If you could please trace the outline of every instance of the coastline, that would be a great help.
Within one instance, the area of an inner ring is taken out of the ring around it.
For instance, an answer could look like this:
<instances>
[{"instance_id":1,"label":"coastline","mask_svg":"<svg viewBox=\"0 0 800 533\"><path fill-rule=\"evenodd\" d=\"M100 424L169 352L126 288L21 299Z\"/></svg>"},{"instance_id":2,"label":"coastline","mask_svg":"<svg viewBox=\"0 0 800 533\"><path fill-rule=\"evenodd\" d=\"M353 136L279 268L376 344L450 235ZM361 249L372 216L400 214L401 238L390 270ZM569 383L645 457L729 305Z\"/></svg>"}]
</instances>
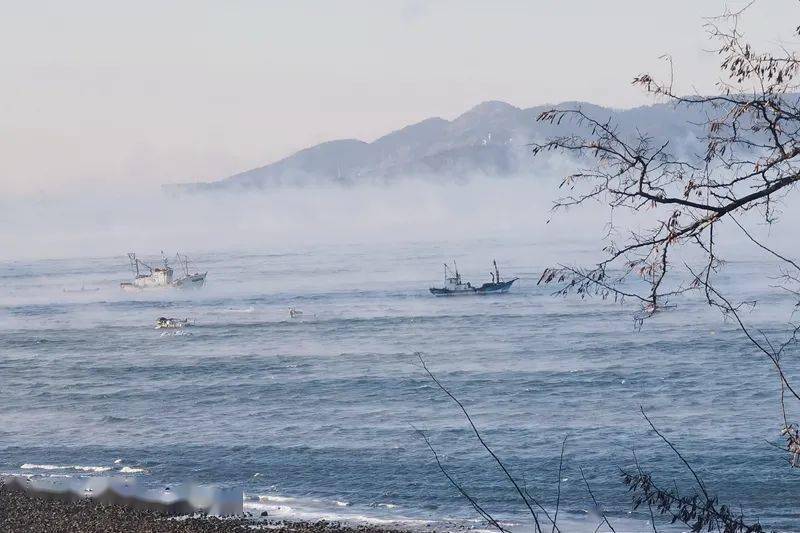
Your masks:
<instances>
[{"instance_id":1,"label":"coastline","mask_svg":"<svg viewBox=\"0 0 800 533\"><path fill-rule=\"evenodd\" d=\"M96 533L243 533L263 530L279 533L408 533L403 528L380 527L367 524L344 524L340 522L275 520L250 517L221 518L207 515L171 516L163 511L102 503L92 498L64 499L31 494L0 482L0 531L11 533Z\"/></svg>"}]
</instances>

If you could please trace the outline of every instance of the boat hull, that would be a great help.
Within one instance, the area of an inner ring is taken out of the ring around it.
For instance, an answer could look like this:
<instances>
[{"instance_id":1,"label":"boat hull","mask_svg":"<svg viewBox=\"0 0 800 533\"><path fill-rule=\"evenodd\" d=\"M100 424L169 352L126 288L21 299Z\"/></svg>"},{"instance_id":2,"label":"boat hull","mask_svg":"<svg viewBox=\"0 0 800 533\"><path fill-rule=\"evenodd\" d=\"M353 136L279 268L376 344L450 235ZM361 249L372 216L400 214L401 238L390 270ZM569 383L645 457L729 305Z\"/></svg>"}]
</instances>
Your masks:
<instances>
[{"instance_id":1,"label":"boat hull","mask_svg":"<svg viewBox=\"0 0 800 533\"><path fill-rule=\"evenodd\" d=\"M201 288L204 286L207 273L208 272L200 274L193 274L179 279L174 281L173 284L176 288L184 289Z\"/></svg>"},{"instance_id":2,"label":"boat hull","mask_svg":"<svg viewBox=\"0 0 800 533\"><path fill-rule=\"evenodd\" d=\"M454 289L440 288L435 288L433 287L428 290L435 296L465 296L476 295L475 288L452 290Z\"/></svg>"},{"instance_id":3,"label":"boat hull","mask_svg":"<svg viewBox=\"0 0 800 533\"><path fill-rule=\"evenodd\" d=\"M198 289L204 287L207 273L194 274L181 278L172 281L168 284L154 283L151 282L145 283L140 282L142 278L139 278L133 282L124 282L120 284L120 288L127 292L138 292L147 290L175 288L180 289Z\"/></svg>"},{"instance_id":4,"label":"boat hull","mask_svg":"<svg viewBox=\"0 0 800 533\"><path fill-rule=\"evenodd\" d=\"M495 283L485 283L480 287L476 289L476 293L479 294L503 293L507 292L518 278L513 279L508 281Z\"/></svg>"}]
</instances>

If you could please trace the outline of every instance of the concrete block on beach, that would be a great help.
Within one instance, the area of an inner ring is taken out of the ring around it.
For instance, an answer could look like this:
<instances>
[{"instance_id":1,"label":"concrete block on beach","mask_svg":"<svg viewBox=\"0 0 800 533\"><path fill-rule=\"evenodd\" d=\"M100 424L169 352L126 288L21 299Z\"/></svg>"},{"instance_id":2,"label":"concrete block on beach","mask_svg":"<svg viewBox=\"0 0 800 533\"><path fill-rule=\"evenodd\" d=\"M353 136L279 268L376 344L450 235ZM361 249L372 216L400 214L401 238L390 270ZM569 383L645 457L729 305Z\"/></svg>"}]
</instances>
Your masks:
<instances>
[{"instance_id":1,"label":"concrete block on beach","mask_svg":"<svg viewBox=\"0 0 800 533\"><path fill-rule=\"evenodd\" d=\"M9 489L22 491L38 497L72 501L83 498L89 498L105 503L158 511L170 515L185 515L201 513L217 516L243 516L243 493L241 488L222 488L205 485L181 484L160 488L149 488L139 485L135 479L115 477L67 478L8 476L3 476L0 480Z\"/></svg>"}]
</instances>

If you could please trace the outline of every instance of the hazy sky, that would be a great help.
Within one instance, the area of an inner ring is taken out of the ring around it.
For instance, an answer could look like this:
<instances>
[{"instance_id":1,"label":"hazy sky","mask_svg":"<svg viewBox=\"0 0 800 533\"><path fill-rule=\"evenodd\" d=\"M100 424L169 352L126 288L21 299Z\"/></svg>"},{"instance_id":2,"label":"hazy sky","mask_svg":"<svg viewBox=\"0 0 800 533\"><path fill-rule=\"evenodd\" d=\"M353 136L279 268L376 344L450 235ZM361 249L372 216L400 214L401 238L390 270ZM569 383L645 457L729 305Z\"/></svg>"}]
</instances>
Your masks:
<instances>
[{"instance_id":1,"label":"hazy sky","mask_svg":"<svg viewBox=\"0 0 800 533\"><path fill-rule=\"evenodd\" d=\"M344 137L371 140L394 129L431 116L454 117L483 100L498 99L522 106L579 99L623 108L651 102L629 83L641 71L667 73L660 54L673 55L678 86L712 92L718 63L702 30L703 17L719 14L726 4L717 0L625 1L567 0L554 1L468 0L328 1L204 0L115 2L111 1L0 1L0 193L33 192L75 186L208 180L264 164L314 143ZM761 0L748 12L744 29L757 41L775 46L791 40L799 9L797 0Z\"/></svg>"}]
</instances>

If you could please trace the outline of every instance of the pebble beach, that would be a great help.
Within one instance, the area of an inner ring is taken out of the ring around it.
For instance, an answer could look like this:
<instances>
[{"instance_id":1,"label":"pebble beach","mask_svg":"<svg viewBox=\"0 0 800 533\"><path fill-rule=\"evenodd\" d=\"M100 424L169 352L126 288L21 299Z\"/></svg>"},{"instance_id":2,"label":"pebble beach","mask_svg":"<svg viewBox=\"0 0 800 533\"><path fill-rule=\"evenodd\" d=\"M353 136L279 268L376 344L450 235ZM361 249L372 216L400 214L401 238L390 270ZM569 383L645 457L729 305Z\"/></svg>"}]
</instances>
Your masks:
<instances>
[{"instance_id":1,"label":"pebble beach","mask_svg":"<svg viewBox=\"0 0 800 533\"><path fill-rule=\"evenodd\" d=\"M140 509L125 506L104 504L89 498L81 498L71 501L50 497L37 496L0 484L0 530L4 533L250 533L261 530L279 533L400 533L400 530L383 529L367 525L347 525L335 522L272 521L258 517L220 518L209 516L174 517L155 510Z\"/></svg>"}]
</instances>

